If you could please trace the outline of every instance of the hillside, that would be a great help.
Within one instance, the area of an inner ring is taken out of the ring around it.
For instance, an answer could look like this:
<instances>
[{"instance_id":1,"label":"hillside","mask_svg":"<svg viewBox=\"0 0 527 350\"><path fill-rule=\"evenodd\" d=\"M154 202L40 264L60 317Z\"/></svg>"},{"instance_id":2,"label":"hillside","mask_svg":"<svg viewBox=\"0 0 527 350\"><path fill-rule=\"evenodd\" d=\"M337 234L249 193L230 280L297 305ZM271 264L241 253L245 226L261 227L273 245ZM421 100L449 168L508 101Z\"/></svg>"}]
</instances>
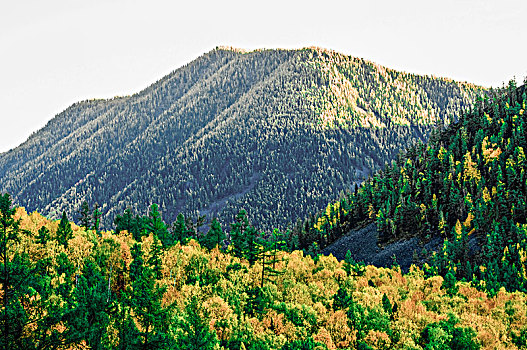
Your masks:
<instances>
[{"instance_id":1,"label":"hillside","mask_svg":"<svg viewBox=\"0 0 527 350\"><path fill-rule=\"evenodd\" d=\"M414 239L414 261L428 260L427 272L433 275L446 275L474 282L492 294L504 287L508 290L527 292L527 182L525 152L527 148L526 85L517 88L512 81L508 88L479 100L472 111L464 115L455 123L433 134L428 143L416 144L394 162L372 176L354 193L328 205L324 211L297 228L293 234L302 247L307 248L315 242L329 253L335 249L342 252L346 247L335 247L330 244L350 232L354 237L356 230L371 222L377 224L378 244L385 246ZM444 243L438 245L437 254L429 249L421 251L425 244L438 240Z\"/></svg>"},{"instance_id":2,"label":"hillside","mask_svg":"<svg viewBox=\"0 0 527 350\"><path fill-rule=\"evenodd\" d=\"M135 95L107 100L93 100L76 103L54 118L19 147L0 155L0 191L9 192L20 205L56 218L64 209L74 218L83 201L101 206L104 227L111 227L114 217L129 206L136 213L145 214L150 203L158 203L166 221L172 222L178 214L218 216L227 223L244 206L255 223L265 229L279 227L322 208L330 201L394 158L405 147L419 140L426 140L432 126L448 124L451 118L470 106L483 88L442 78L414 75L395 71L364 60L316 48L297 50L261 50L250 52L218 48L194 60Z\"/></svg>"}]
</instances>

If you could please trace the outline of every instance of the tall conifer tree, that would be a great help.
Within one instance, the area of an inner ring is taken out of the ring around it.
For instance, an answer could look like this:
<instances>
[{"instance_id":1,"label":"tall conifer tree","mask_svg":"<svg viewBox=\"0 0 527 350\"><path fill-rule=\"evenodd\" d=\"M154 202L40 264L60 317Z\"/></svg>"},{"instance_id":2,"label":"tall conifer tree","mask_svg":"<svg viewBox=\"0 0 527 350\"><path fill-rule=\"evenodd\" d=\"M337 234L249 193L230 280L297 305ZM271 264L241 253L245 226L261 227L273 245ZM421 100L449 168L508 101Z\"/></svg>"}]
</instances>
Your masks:
<instances>
[{"instance_id":1,"label":"tall conifer tree","mask_svg":"<svg viewBox=\"0 0 527 350\"><path fill-rule=\"evenodd\" d=\"M68 241L72 238L73 238L73 231L71 227L71 225L68 219L65 211L63 211L62 217L57 230L57 239L59 243L65 247L69 246L68 245Z\"/></svg>"}]
</instances>

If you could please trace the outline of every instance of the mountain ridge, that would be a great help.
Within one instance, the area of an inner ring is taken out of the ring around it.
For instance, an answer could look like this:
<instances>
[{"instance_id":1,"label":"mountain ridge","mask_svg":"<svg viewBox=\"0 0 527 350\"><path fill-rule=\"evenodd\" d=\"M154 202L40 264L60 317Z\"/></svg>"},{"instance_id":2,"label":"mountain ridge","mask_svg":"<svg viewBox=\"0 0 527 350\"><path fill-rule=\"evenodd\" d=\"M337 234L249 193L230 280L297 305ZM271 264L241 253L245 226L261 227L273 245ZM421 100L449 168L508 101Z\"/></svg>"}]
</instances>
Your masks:
<instances>
[{"instance_id":1,"label":"mountain ridge","mask_svg":"<svg viewBox=\"0 0 527 350\"><path fill-rule=\"evenodd\" d=\"M16 148L0 155L0 190L11 192L17 202L31 210L38 210L55 218L65 208L79 208L83 200L100 204L108 219L105 225L110 225L113 217L132 204L135 211L144 212L149 202L158 202L170 221L181 211L196 215L223 198L242 193L257 172L262 175L250 192L226 204L227 217L232 217L238 208L256 203L270 191L279 194L264 208L254 209L251 215L259 222L265 221L277 207L288 206L275 215L294 220L308 212L315 212L330 197L360 181L361 177L382 165L413 140L425 138L432 124L447 122L446 114L466 108L483 88L444 79L434 80L388 69L367 61L339 54L333 51L307 48L300 50L259 50L242 53L220 49L213 50L169 74L136 94L105 100L88 100L73 104ZM285 226L287 220L274 218L269 225ZM311 177L307 182L297 179L307 170ZM389 107L384 95L392 99L397 110ZM433 90L441 91L440 97L429 98ZM315 182L313 172L322 180L320 186ZM296 210L291 203L295 199L301 205ZM323 175L321 168L328 169L329 176ZM412 111L419 116L412 120ZM209 210L214 215L223 214Z\"/></svg>"}]
</instances>

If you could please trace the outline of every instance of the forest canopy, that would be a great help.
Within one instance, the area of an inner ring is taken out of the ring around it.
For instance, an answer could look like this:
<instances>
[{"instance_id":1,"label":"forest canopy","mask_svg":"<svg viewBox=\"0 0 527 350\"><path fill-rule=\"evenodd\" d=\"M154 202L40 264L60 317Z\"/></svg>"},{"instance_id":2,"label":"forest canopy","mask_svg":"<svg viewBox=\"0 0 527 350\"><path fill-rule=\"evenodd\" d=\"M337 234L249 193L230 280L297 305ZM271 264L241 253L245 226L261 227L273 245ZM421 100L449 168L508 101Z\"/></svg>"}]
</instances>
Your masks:
<instances>
[{"instance_id":1,"label":"forest canopy","mask_svg":"<svg viewBox=\"0 0 527 350\"><path fill-rule=\"evenodd\" d=\"M87 230L73 223L50 220L37 213L27 214L23 208L12 207L9 195L0 197L1 223L1 268L3 304L0 315L2 346L12 349L52 348L201 349L451 349L493 349L505 346L514 349L526 346L527 332L527 298L525 294L506 292L503 288L492 296L468 282L457 282L440 276L426 277L424 271L415 266L405 275L398 267L380 268L359 264L350 259L338 261L333 256L305 256L302 251L280 251L274 246L266 248L253 260L235 255L233 246L222 249L216 245L211 249L203 247L194 239L164 247L157 234L150 232L137 241L126 231L119 232ZM243 212L230 229L240 231L244 224ZM64 230L73 232L67 241L62 240Z\"/></svg>"}]
</instances>

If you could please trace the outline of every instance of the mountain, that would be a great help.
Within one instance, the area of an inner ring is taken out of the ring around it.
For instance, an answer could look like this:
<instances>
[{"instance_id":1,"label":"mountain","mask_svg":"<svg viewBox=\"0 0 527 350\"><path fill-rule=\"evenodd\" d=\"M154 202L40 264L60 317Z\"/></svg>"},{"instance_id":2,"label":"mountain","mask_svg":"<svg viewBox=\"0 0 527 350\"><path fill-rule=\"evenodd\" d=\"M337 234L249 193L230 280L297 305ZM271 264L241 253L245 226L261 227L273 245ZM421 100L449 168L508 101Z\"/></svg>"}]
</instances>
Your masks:
<instances>
[{"instance_id":1,"label":"mountain","mask_svg":"<svg viewBox=\"0 0 527 350\"><path fill-rule=\"evenodd\" d=\"M243 206L258 226L264 228L279 227L318 210L394 158L396 154L418 140L426 140L433 126L448 124L452 118L470 106L485 89L468 83L461 83L446 79L398 72L368 61L317 48L294 50L258 50L250 52L225 48L217 48L173 72L135 95L105 100L92 100L76 103L58 115L17 148L0 155L0 192L10 192L18 204L52 217L58 217L63 210L78 211L83 201L101 206L104 227L110 227L114 217L128 207L138 213L145 213L150 203L158 203L166 221L172 222L178 214L220 216L227 223Z\"/></svg>"},{"instance_id":2,"label":"mountain","mask_svg":"<svg viewBox=\"0 0 527 350\"><path fill-rule=\"evenodd\" d=\"M347 249L346 242L354 243L368 241L370 247L379 244L394 253L398 247L405 247L406 262L428 260L429 275L452 275L456 278L471 281L492 295L504 287L508 290L527 292L527 163L525 153L527 146L526 85L517 88L512 81L507 89L492 93L479 101L471 111L446 128L435 131L427 143L416 144L394 162L372 176L354 193L328 205L326 210L306 224L307 230L300 226L294 233L301 246L307 247L315 242L325 248L325 253L343 254ZM356 245L350 248L362 260L371 261L372 255L362 256ZM372 257L380 260L382 255Z\"/></svg>"}]
</instances>

